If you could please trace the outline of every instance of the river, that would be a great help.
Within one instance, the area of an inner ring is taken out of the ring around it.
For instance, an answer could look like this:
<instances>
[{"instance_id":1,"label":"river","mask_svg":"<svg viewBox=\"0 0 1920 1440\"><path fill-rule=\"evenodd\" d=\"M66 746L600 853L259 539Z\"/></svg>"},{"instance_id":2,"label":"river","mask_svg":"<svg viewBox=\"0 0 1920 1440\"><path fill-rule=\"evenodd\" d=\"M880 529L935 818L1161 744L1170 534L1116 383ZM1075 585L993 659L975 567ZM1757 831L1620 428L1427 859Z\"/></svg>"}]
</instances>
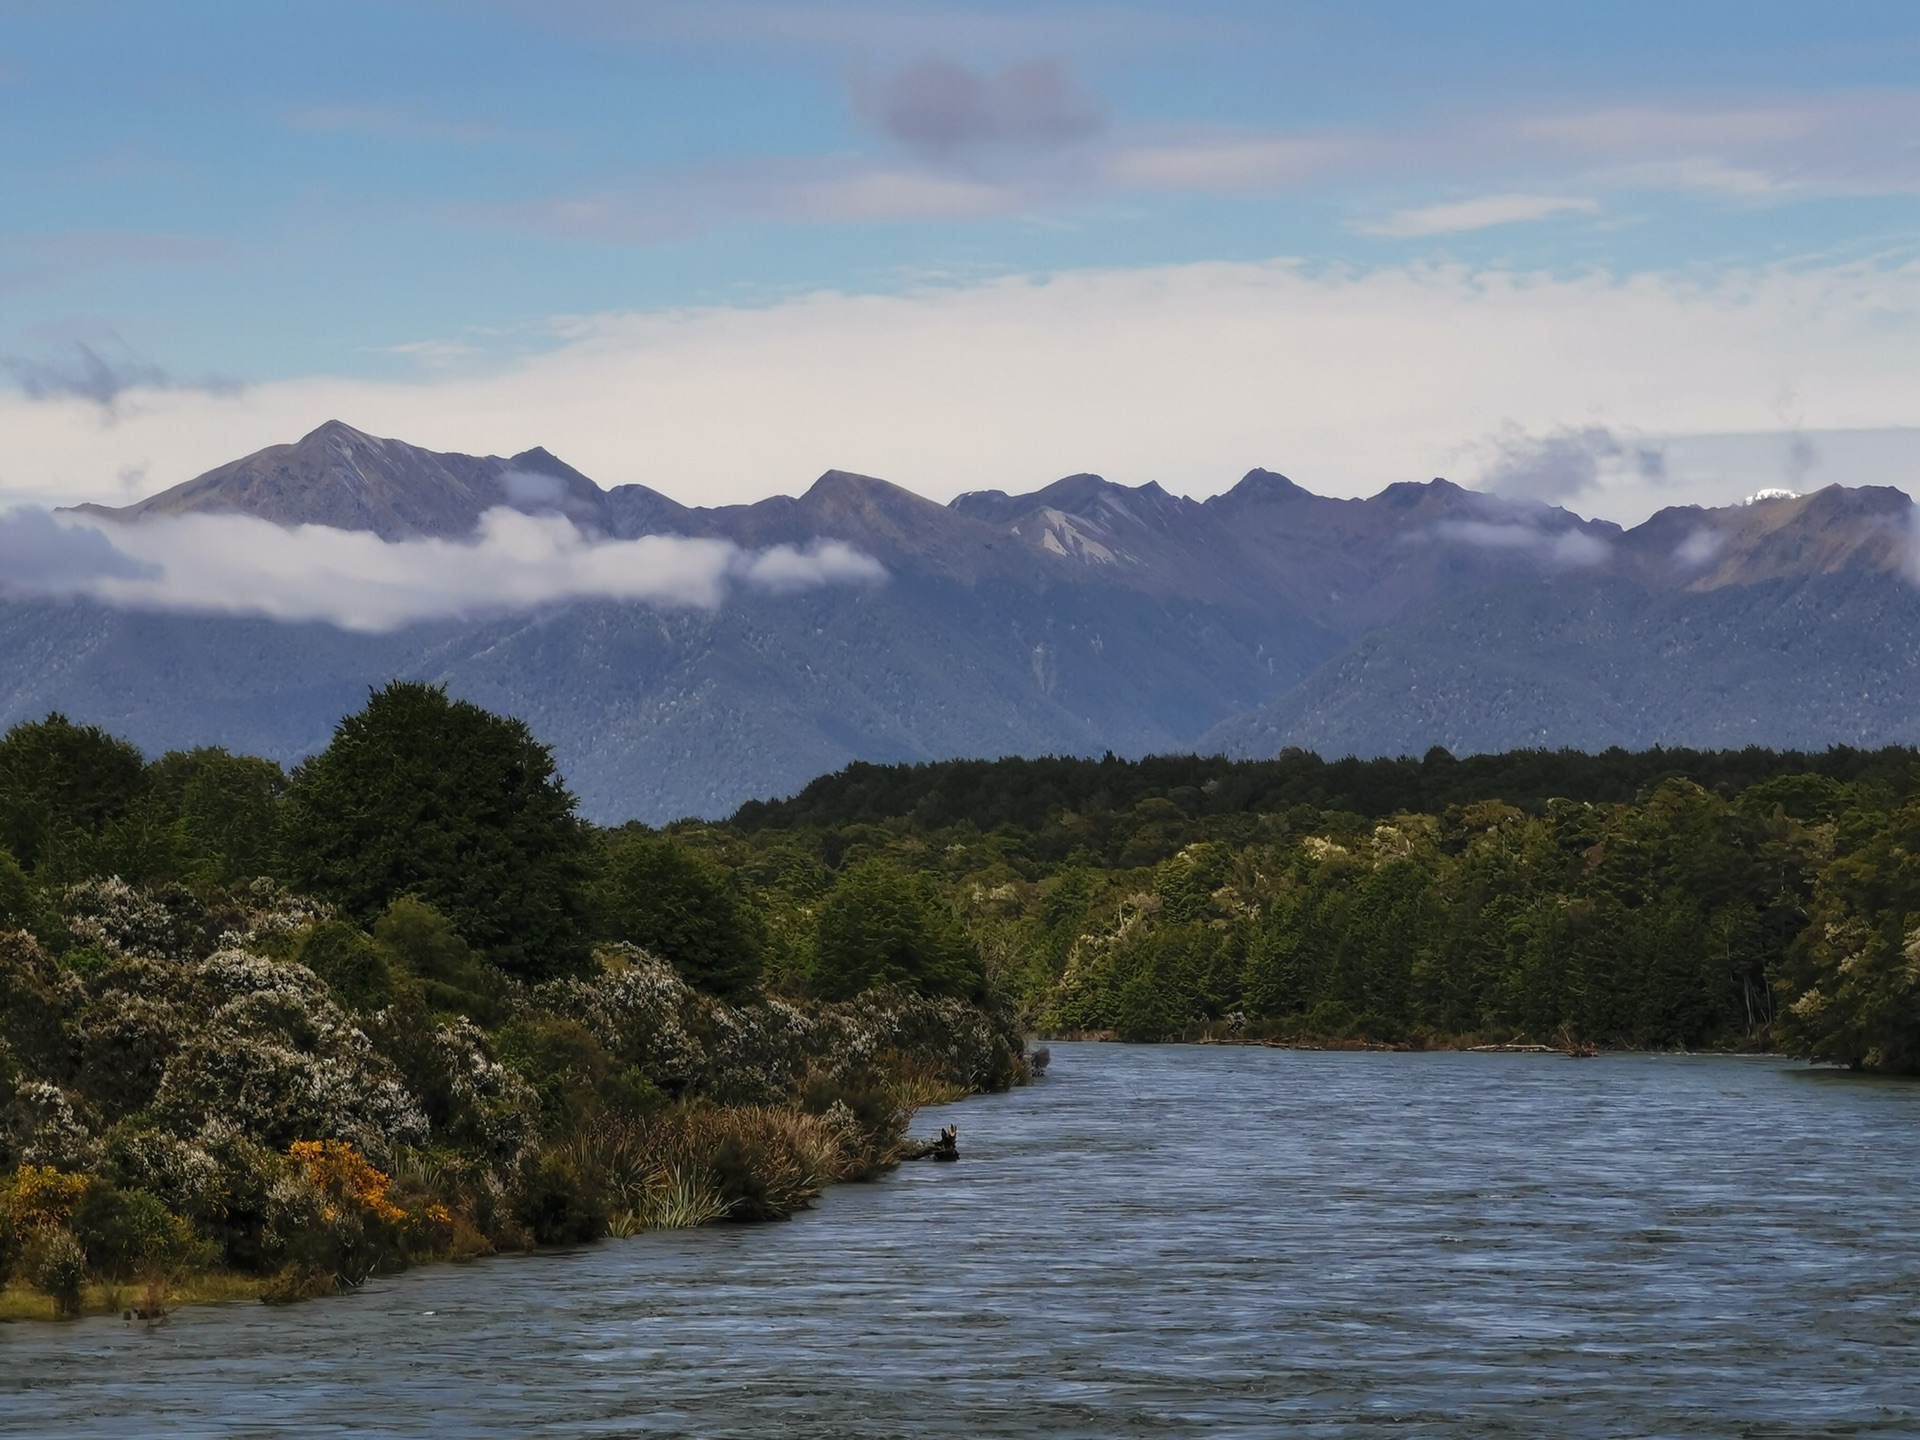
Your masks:
<instances>
[{"instance_id":1,"label":"river","mask_svg":"<svg viewBox=\"0 0 1920 1440\"><path fill-rule=\"evenodd\" d=\"M0 1327L0 1433L43 1436L315 1434L348 1429L399 1435L996 1436L1839 1436L1920 1433L1920 1089L1761 1059L1294 1052L1251 1048L1055 1044L1052 1074L1031 1088L922 1114L917 1130L958 1122L964 1158L830 1191L817 1210L784 1224L664 1234L379 1279L355 1295L278 1310L251 1304L191 1308L156 1330L112 1320Z\"/></svg>"}]
</instances>

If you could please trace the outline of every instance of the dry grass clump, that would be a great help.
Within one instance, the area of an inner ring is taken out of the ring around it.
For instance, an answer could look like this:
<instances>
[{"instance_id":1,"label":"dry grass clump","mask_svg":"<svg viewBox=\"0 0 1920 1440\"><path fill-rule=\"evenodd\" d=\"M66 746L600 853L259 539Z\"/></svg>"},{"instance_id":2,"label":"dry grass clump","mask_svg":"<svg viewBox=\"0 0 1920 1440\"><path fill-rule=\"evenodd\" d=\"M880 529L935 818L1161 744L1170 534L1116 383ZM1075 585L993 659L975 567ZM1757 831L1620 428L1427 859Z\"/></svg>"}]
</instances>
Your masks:
<instances>
[{"instance_id":1,"label":"dry grass clump","mask_svg":"<svg viewBox=\"0 0 1920 1440\"><path fill-rule=\"evenodd\" d=\"M609 1234L629 1235L649 1230L693 1227L721 1220L748 1221L784 1218L812 1203L826 1185L859 1174L866 1166L865 1138L848 1110L815 1114L783 1107L692 1105L634 1122L603 1119L575 1135L569 1146L574 1164L597 1175L604 1190Z\"/></svg>"}]
</instances>

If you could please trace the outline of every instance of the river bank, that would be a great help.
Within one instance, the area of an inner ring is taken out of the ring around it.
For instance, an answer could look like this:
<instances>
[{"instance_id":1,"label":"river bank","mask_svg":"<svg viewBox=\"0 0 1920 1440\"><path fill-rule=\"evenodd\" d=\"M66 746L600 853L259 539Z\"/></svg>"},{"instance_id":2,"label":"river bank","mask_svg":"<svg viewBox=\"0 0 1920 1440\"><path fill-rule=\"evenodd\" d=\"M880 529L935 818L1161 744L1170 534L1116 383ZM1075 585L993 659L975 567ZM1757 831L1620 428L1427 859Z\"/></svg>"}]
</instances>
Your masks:
<instances>
[{"instance_id":1,"label":"river bank","mask_svg":"<svg viewBox=\"0 0 1920 1440\"><path fill-rule=\"evenodd\" d=\"M30 933L0 934L0 1282L0 1313L69 1315L247 1295L287 1302L355 1289L372 1276L450 1260L719 1222L784 1219L811 1204L827 1186L883 1173L897 1161L917 1107L1026 1083L1031 1072L1017 1016L991 996L927 995L896 983L831 1000L748 991L727 999L696 989L666 962L633 946L602 946L590 971L529 986L468 970L472 1016L431 1011L433 960L392 968L365 936L270 888L212 916L194 895L99 882L71 888L63 923L85 941L54 955ZM416 951L446 944L433 915L414 905ZM157 1278L173 1296L129 1305Z\"/></svg>"},{"instance_id":2,"label":"river bank","mask_svg":"<svg viewBox=\"0 0 1920 1440\"><path fill-rule=\"evenodd\" d=\"M957 1158L952 1125L935 1140L915 1140L907 1132L920 1104L950 1106L980 1091L921 1076L896 1091L881 1134L865 1131L841 1100L823 1116L800 1109L699 1107L628 1131L606 1151L585 1160L593 1214L574 1217L574 1232L561 1242L572 1246L660 1231L786 1220L813 1206L831 1185L877 1180L909 1160ZM359 1288L374 1277L448 1263L463 1264L539 1249L529 1228L518 1246L495 1246L470 1228L448 1224L450 1238L467 1228L466 1243L416 1251L370 1248L361 1257L364 1268L350 1277L324 1266L292 1267L267 1276L222 1269L151 1271L137 1278L95 1277L59 1292L17 1280L0 1286L0 1322L66 1320L109 1314L143 1324L166 1323L181 1307L242 1301L299 1302ZM381 1204L394 1189L394 1177L363 1164L361 1184ZM1049 1054L1043 1049L1027 1059L1022 1083L1044 1072ZM364 1226L370 1216L351 1214L350 1202L342 1215L318 1217L318 1224L337 1224L343 1218ZM769 1134L799 1137L787 1155L774 1153ZM583 1149L575 1137L576 1164Z\"/></svg>"}]
</instances>

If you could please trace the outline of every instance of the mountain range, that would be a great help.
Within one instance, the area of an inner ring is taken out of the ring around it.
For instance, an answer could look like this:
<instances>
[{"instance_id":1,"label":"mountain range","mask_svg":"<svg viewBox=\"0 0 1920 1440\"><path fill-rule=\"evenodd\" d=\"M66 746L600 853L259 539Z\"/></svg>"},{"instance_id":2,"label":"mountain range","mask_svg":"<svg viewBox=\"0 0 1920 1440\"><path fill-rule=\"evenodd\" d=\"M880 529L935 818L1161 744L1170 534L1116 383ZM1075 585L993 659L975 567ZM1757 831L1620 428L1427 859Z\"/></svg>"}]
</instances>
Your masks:
<instances>
[{"instance_id":1,"label":"mountain range","mask_svg":"<svg viewBox=\"0 0 1920 1440\"><path fill-rule=\"evenodd\" d=\"M1919 592L1911 581L1911 500L1897 489L1836 487L1721 509L1673 507L1630 529L1436 480L1393 485L1368 499L1322 498L1265 469L1204 502L1075 474L1028 495L981 489L942 506L882 480L830 470L801 495L726 507L687 507L644 485L604 489L542 448L503 458L439 454L334 422L124 508L78 507L104 523L218 512L367 532L389 541L470 536L491 508L564 516L585 533L619 539L662 533L725 540L749 550L838 539L879 561L887 580L775 594L742 590L713 610L591 599L363 634L312 622L118 608L90 600L18 596L0 601L0 723L62 710L156 749L213 742L291 762L324 744L333 724L388 677L426 678L533 725L596 820L723 814L856 759L891 761L974 755L1215 750L1254 757L1294 744L1332 755L1549 746L1887 743L1920 740Z\"/></svg>"}]
</instances>

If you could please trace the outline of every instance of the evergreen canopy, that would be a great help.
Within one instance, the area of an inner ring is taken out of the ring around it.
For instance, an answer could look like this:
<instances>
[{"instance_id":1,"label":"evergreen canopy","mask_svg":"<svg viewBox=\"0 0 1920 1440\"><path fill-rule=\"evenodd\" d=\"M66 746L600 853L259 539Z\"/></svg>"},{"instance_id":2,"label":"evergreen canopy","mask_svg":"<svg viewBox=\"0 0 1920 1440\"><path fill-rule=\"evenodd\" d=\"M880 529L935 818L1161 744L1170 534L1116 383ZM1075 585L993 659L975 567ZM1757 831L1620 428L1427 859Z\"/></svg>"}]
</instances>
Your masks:
<instances>
[{"instance_id":1,"label":"evergreen canopy","mask_svg":"<svg viewBox=\"0 0 1920 1440\"><path fill-rule=\"evenodd\" d=\"M462 937L503 969L534 979L576 966L582 954L582 892L589 841L573 797L557 778L550 750L521 722L448 697L443 687L398 680L372 693L366 709L341 721L328 748L296 768L289 785L286 818L289 867L298 883L341 904L364 926L401 895L419 897L446 915Z\"/></svg>"},{"instance_id":2,"label":"evergreen canopy","mask_svg":"<svg viewBox=\"0 0 1920 1440\"><path fill-rule=\"evenodd\" d=\"M721 866L667 837L641 833L621 836L611 842L592 898L597 935L636 944L671 963L691 984L716 995L736 998L752 991L760 980L764 947L758 918L736 879Z\"/></svg>"}]
</instances>

